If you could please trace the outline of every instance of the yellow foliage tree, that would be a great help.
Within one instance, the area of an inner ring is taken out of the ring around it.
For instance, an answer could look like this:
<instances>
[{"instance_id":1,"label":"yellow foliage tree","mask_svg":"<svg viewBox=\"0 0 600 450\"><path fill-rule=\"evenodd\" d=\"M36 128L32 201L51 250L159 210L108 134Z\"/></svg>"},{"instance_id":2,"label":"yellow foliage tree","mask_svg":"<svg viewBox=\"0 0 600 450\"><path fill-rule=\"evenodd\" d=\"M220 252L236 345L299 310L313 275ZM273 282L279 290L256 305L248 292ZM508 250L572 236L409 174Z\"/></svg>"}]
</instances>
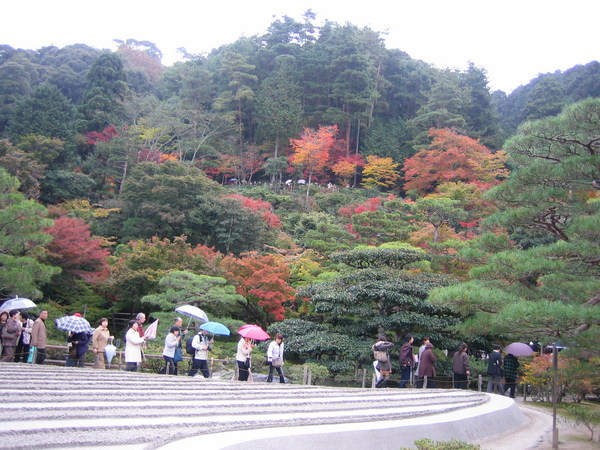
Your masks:
<instances>
[{"instance_id":1,"label":"yellow foliage tree","mask_svg":"<svg viewBox=\"0 0 600 450\"><path fill-rule=\"evenodd\" d=\"M393 187L400 176L396 169L399 165L399 163L394 163L392 158L386 157L379 157L374 155L366 156L366 164L363 170L362 186L368 189L378 187Z\"/></svg>"}]
</instances>

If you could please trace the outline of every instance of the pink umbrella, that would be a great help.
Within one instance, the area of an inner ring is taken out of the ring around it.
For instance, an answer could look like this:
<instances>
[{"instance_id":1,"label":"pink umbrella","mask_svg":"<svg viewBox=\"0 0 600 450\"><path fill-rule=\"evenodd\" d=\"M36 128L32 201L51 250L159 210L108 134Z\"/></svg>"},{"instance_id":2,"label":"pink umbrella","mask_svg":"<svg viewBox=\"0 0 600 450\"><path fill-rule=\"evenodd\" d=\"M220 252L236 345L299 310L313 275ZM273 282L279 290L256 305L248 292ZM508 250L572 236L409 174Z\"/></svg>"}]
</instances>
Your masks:
<instances>
[{"instance_id":1,"label":"pink umbrella","mask_svg":"<svg viewBox=\"0 0 600 450\"><path fill-rule=\"evenodd\" d=\"M260 326L254 325L245 325L238 330L238 334L246 338L258 340L266 340L271 338Z\"/></svg>"},{"instance_id":2,"label":"pink umbrella","mask_svg":"<svg viewBox=\"0 0 600 450\"><path fill-rule=\"evenodd\" d=\"M534 353L530 346L524 343L514 342L505 347L504 350L507 354L512 354L515 356L528 356Z\"/></svg>"}]
</instances>

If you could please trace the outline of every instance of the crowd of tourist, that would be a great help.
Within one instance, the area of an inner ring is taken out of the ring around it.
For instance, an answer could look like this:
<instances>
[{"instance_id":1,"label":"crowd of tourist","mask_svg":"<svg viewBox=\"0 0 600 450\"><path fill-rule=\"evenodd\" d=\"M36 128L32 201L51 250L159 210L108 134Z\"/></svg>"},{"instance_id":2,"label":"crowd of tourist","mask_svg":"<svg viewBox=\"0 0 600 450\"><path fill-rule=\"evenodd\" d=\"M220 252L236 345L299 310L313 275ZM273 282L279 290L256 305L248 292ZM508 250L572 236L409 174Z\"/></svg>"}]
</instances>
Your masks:
<instances>
[{"instance_id":1,"label":"crowd of tourist","mask_svg":"<svg viewBox=\"0 0 600 450\"><path fill-rule=\"evenodd\" d=\"M0 362L27 362L43 364L46 358L47 336L46 321L48 317L48 311L41 311L36 320L32 320L27 313L21 313L18 309L0 313ZM72 367L84 367L87 354L91 344L94 357L93 367L97 369L105 369L107 365L105 350L114 338L108 329L108 318L102 318L93 332L80 331L68 333L67 342L68 352L65 365ZM145 313L138 313L135 320L131 320L124 335L124 359L127 371L138 371L144 358L144 350L148 338L143 327L146 320ZM184 321L177 316L165 339L162 356L165 362L163 373L178 374L178 363L183 360L183 339L190 332L182 327ZM210 375L208 360L208 354L214 341L206 330L198 329L190 339L188 352L192 357L191 365L188 372L189 376L201 375L207 379ZM284 347L282 334L277 334L268 347L266 358L269 368L268 381L272 382L274 371L278 373L281 383L285 383L285 378L282 370ZM251 376L251 356L255 346L255 341L249 338L241 337L237 347L236 359L238 370L238 381L248 381ZM75 313L74 317L81 317L80 313Z\"/></svg>"},{"instance_id":2,"label":"crowd of tourist","mask_svg":"<svg viewBox=\"0 0 600 450\"><path fill-rule=\"evenodd\" d=\"M400 378L397 388L406 388L412 380L414 386L418 388L433 388L437 387L436 357L433 351L434 346L430 341L429 337L424 337L417 353L413 352L414 337L408 333L405 337L398 354L398 361L400 369ZM503 395L508 391L511 398L515 398L515 390L518 377L517 370L520 364L516 356L509 353L503 360L499 345L494 344L492 353L487 357L488 365L487 369L488 381L487 392L496 392ZM385 335L380 335L377 341L372 347L375 360L374 365L377 381L374 387L379 388L388 387L390 376L392 372L391 357L391 350L394 345ZM452 357L452 376L451 387L458 389L467 389L470 372L468 345L462 342Z\"/></svg>"},{"instance_id":3,"label":"crowd of tourist","mask_svg":"<svg viewBox=\"0 0 600 450\"><path fill-rule=\"evenodd\" d=\"M27 313L14 310L0 312L0 362L28 362L42 364L46 358L47 336L46 321L48 317L48 311L42 311L34 321ZM435 388L437 374L434 347L427 336L423 338L417 354L413 352L414 336L407 334L398 353L400 372L399 388L406 388L412 380L415 387ZM102 318L93 333L82 331L69 333L67 340L68 346L67 366L84 367L87 353L91 343L94 356L93 368L105 369L107 365L105 350L113 338L108 329L108 318ZM499 345L494 345L492 353L488 357L488 380L487 391L504 395L506 391L514 399L519 360L510 353L503 359ZM144 357L144 350L148 337L144 332L145 313L138 313L135 320L130 321L124 337L125 345L124 358L127 371L137 371ZM183 341L189 330L182 328L183 320L177 316L164 341L163 358L165 362L164 373L177 375L179 362L183 360ZM189 339L189 350L192 360L188 375L209 377L208 355L214 342L208 331L199 329ZM394 345L385 335L380 335L377 342L372 347L375 359L374 367L377 377L376 388L387 387L392 371L390 351ZM452 361L452 388L467 389L470 372L468 346L462 343L454 354ZM275 371L279 376L280 382L285 384L285 378L282 370L284 347L282 334L277 334L267 348L266 361L269 366L267 381L272 382ZM253 339L241 337L237 346L236 360L239 381L248 381L252 373L252 353L256 344ZM74 316L81 317L77 312Z\"/></svg>"}]
</instances>

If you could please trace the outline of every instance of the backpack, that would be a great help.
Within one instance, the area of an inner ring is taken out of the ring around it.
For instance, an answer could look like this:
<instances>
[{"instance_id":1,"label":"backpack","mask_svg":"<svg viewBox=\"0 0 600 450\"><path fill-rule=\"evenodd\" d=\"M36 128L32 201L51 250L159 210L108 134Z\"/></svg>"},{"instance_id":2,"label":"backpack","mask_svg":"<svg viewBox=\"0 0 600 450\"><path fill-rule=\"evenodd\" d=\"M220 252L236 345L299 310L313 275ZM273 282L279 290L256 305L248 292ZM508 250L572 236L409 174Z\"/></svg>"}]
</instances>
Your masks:
<instances>
[{"instance_id":1,"label":"backpack","mask_svg":"<svg viewBox=\"0 0 600 450\"><path fill-rule=\"evenodd\" d=\"M388 353L385 351L378 350L374 350L373 353L375 360L376 360L380 362L388 362L389 358Z\"/></svg>"},{"instance_id":2,"label":"backpack","mask_svg":"<svg viewBox=\"0 0 600 450\"><path fill-rule=\"evenodd\" d=\"M186 353L194 357L196 350L192 345L192 341L193 343L194 336L187 338L185 343L186 349Z\"/></svg>"}]
</instances>

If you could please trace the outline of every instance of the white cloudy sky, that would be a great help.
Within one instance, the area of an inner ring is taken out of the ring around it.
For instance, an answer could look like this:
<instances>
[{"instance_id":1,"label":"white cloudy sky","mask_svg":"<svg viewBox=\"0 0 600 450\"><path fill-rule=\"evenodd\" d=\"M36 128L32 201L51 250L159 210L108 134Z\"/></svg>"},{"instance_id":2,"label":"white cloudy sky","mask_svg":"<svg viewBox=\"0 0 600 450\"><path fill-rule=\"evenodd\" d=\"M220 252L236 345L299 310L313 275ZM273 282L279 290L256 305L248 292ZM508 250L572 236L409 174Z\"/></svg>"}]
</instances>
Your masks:
<instances>
[{"instance_id":1,"label":"white cloudy sky","mask_svg":"<svg viewBox=\"0 0 600 450\"><path fill-rule=\"evenodd\" d=\"M132 39L153 41L164 54L163 63L170 64L178 58L177 48L184 47L188 52L203 54L218 46L233 42L239 37L265 33L274 16L279 17L286 15L300 21L304 11L310 9L317 14L317 25L326 19L342 24L346 22L384 32L387 49L397 48L407 52L411 57L433 64L437 67L465 69L469 61L487 70L491 88L509 92L541 73L553 72L600 59L600 50L597 23L600 11L600 2L593 0L393 0L386 1L332 0L172 0L168 1L110 0L97 1L83 0L6 0L1 7L0 43L16 48L35 49L49 45L63 46L80 42L98 48L116 49L113 39Z\"/></svg>"}]
</instances>

